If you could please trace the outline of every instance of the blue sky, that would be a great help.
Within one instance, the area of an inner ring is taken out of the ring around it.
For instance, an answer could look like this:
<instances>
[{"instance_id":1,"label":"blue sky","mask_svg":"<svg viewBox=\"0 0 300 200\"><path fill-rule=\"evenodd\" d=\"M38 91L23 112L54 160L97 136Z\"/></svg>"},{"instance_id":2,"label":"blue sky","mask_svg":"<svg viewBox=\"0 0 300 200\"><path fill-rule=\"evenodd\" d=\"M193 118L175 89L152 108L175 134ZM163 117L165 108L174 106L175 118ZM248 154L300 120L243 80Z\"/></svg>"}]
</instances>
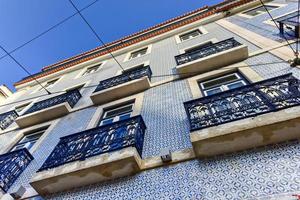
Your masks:
<instances>
[{"instance_id":1,"label":"blue sky","mask_svg":"<svg viewBox=\"0 0 300 200\"><path fill-rule=\"evenodd\" d=\"M104 42L109 42L143 29L198 8L204 5L211 5L220 2L220 0L107 0L100 0L87 9L82 13L101 37ZM0 43L7 51L11 51L75 12L68 0L0 0ZM41 68L45 66L96 47L100 45L95 37L90 30L78 15L76 15L68 21L17 51L11 54L32 73L38 72ZM27 75L8 56L0 60L0 84L5 84L12 89L14 83ZM95 0L73 0L74 4L80 9L93 2ZM4 52L0 50L0 57L4 56Z\"/></svg>"}]
</instances>

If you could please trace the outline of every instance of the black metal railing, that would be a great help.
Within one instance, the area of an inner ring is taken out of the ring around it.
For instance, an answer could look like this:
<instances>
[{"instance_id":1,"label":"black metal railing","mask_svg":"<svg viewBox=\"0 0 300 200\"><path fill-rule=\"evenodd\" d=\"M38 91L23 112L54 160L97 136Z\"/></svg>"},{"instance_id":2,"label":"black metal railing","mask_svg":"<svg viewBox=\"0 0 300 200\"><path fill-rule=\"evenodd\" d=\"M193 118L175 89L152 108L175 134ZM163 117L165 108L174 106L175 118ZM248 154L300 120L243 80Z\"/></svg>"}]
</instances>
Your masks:
<instances>
[{"instance_id":1,"label":"black metal railing","mask_svg":"<svg viewBox=\"0 0 300 200\"><path fill-rule=\"evenodd\" d=\"M238 42L233 38L231 38L219 42L208 45L206 45L202 48L198 48L194 51L193 51L175 56L175 59L177 63L177 65L181 65L189 62L215 54L226 50L231 49L238 46L241 46L242 44Z\"/></svg>"},{"instance_id":2,"label":"black metal railing","mask_svg":"<svg viewBox=\"0 0 300 200\"><path fill-rule=\"evenodd\" d=\"M9 191L8 190L19 176L25 169L34 158L32 156L28 151L28 150L24 148L25 149L21 149L1 155L0 156L0 188L5 192Z\"/></svg>"},{"instance_id":3,"label":"black metal railing","mask_svg":"<svg viewBox=\"0 0 300 200\"><path fill-rule=\"evenodd\" d=\"M83 160L90 157L102 154L108 152L119 150L131 146L135 147L140 155L142 154L143 144L146 127L144 122L141 116L137 116L129 119L124 120L103 126L84 131L61 138L59 142L50 155L39 170L41 171L63 165L74 161Z\"/></svg>"},{"instance_id":4,"label":"black metal railing","mask_svg":"<svg viewBox=\"0 0 300 200\"><path fill-rule=\"evenodd\" d=\"M79 90L75 89L76 90L72 90L60 95L38 102L34 103L23 115L29 114L34 112L42 110L65 102L68 102L71 108L75 107L74 106L78 101L81 97Z\"/></svg>"},{"instance_id":5,"label":"black metal railing","mask_svg":"<svg viewBox=\"0 0 300 200\"><path fill-rule=\"evenodd\" d=\"M10 111L5 113L0 114L0 127L3 131L5 129L14 122L17 117L19 116L17 112L13 110L14 111Z\"/></svg>"},{"instance_id":6,"label":"black metal railing","mask_svg":"<svg viewBox=\"0 0 300 200\"><path fill-rule=\"evenodd\" d=\"M110 88L127 82L133 80L141 78L147 76L151 81L152 70L151 72L150 66L146 66L142 67L139 67L139 68L128 71L126 71L122 74L105 80L99 82L99 84L95 90L94 92L102 91L102 90Z\"/></svg>"},{"instance_id":7,"label":"black metal railing","mask_svg":"<svg viewBox=\"0 0 300 200\"><path fill-rule=\"evenodd\" d=\"M218 125L229 122L270 112L273 112L290 107L300 105L299 80L292 76L292 74L287 74L282 76L277 77L266 80L227 91L209 96L186 102L184 104L190 124L190 128L192 131Z\"/></svg>"}]
</instances>

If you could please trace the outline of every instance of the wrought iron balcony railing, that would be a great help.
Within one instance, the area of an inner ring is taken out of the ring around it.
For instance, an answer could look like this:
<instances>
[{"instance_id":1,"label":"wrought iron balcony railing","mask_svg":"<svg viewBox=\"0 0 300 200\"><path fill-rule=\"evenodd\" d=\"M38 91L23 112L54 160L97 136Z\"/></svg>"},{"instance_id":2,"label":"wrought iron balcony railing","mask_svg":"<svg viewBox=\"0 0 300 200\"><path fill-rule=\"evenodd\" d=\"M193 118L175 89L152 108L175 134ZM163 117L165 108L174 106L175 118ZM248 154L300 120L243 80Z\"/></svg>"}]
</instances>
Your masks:
<instances>
[{"instance_id":1,"label":"wrought iron balcony railing","mask_svg":"<svg viewBox=\"0 0 300 200\"><path fill-rule=\"evenodd\" d=\"M81 132L67 136L61 138L58 144L39 170L42 171L48 169L57 167L74 161L83 160L90 157L102 154L108 152L119 150L131 146L135 147L140 155L142 154L144 136L146 128L143 120L141 116L137 116L129 119L124 120L103 126L95 128Z\"/></svg>"},{"instance_id":2,"label":"wrought iron balcony railing","mask_svg":"<svg viewBox=\"0 0 300 200\"><path fill-rule=\"evenodd\" d=\"M285 75L273 78L224 92L201 98L184 103L190 124L191 131L197 130L230 122L241 119L255 116L270 112L276 112L276 111L294 106L300 105L299 80L292 76L292 74L287 74Z\"/></svg>"},{"instance_id":3,"label":"wrought iron balcony railing","mask_svg":"<svg viewBox=\"0 0 300 200\"><path fill-rule=\"evenodd\" d=\"M175 56L175 58L178 66L195 60L209 56L223 51L231 49L238 46L241 46L242 44L238 42L233 38L232 38L208 45L206 45L202 48L197 49L197 50Z\"/></svg>"},{"instance_id":4,"label":"wrought iron balcony railing","mask_svg":"<svg viewBox=\"0 0 300 200\"><path fill-rule=\"evenodd\" d=\"M147 76L151 81L152 70L151 72L150 66L146 66L139 68L135 69L125 72L122 74L105 80L101 81L95 90L94 93L100 91L128 82L133 80L141 78Z\"/></svg>"},{"instance_id":5,"label":"wrought iron balcony railing","mask_svg":"<svg viewBox=\"0 0 300 200\"><path fill-rule=\"evenodd\" d=\"M74 106L78 101L81 97L81 96L80 92L76 89L74 90L72 90L60 95L34 103L33 106L28 109L23 115L29 114L34 112L42 110L65 102L69 102L68 103L72 109Z\"/></svg>"},{"instance_id":6,"label":"wrought iron balcony railing","mask_svg":"<svg viewBox=\"0 0 300 200\"><path fill-rule=\"evenodd\" d=\"M2 130L6 129L9 125L13 123L15 119L19 116L17 112L13 110L14 111L10 111L5 113L0 114L0 127Z\"/></svg>"},{"instance_id":7,"label":"wrought iron balcony railing","mask_svg":"<svg viewBox=\"0 0 300 200\"><path fill-rule=\"evenodd\" d=\"M0 188L5 192L7 192L10 187L19 176L25 169L34 158L32 156L28 151L28 150L24 148L25 149L21 149L1 155L0 156Z\"/></svg>"}]
</instances>

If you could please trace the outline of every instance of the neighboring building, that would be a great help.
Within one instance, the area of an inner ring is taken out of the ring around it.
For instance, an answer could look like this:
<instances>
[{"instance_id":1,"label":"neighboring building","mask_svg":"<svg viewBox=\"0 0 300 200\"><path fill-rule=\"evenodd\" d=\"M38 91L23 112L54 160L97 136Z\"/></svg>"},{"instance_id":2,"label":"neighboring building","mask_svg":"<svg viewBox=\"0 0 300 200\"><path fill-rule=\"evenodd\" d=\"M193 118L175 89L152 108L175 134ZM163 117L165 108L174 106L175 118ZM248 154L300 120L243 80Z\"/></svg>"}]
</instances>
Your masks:
<instances>
[{"instance_id":1,"label":"neighboring building","mask_svg":"<svg viewBox=\"0 0 300 200\"><path fill-rule=\"evenodd\" d=\"M287 37L295 48L294 36L298 36L297 1L277 0L265 3L282 30L281 34L261 5L259 0L230 0L211 7L205 7L108 44L108 48L125 70L122 70L104 47L100 47L42 69L42 71L34 75L52 94L48 95L31 77L26 77L15 84L17 91L5 100L5 106L0 106L0 187L4 198L39 199L245 199L296 199L295 195L300 193L300 117L299 66L291 67L289 61L295 57L283 37Z\"/></svg>"},{"instance_id":2,"label":"neighboring building","mask_svg":"<svg viewBox=\"0 0 300 200\"><path fill-rule=\"evenodd\" d=\"M11 90L5 85L0 85L0 103L1 105L4 101L5 102L6 99L13 94Z\"/></svg>"}]
</instances>

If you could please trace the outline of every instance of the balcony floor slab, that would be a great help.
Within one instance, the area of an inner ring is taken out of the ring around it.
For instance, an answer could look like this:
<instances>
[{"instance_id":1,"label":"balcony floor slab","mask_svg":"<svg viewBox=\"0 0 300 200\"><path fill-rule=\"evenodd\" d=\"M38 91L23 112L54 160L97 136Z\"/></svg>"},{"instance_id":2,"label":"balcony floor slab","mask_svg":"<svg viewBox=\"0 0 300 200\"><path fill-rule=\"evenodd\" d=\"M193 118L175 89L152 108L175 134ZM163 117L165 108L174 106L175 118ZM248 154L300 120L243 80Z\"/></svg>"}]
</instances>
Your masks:
<instances>
[{"instance_id":1,"label":"balcony floor slab","mask_svg":"<svg viewBox=\"0 0 300 200\"><path fill-rule=\"evenodd\" d=\"M95 105L100 105L106 103L125 97L144 91L150 88L150 82L148 77L144 77L139 79L133 80L129 82L121 84L117 86L100 91L95 93L90 96L91 99Z\"/></svg>"},{"instance_id":2,"label":"balcony floor slab","mask_svg":"<svg viewBox=\"0 0 300 200\"><path fill-rule=\"evenodd\" d=\"M248 58L248 47L245 45L240 45L242 46L235 47L231 49L227 50L202 58L177 66L176 68L179 74L179 76L183 78L188 77L202 73L210 71L239 62L240 62Z\"/></svg>"},{"instance_id":3,"label":"balcony floor slab","mask_svg":"<svg viewBox=\"0 0 300 200\"><path fill-rule=\"evenodd\" d=\"M128 147L118 151L103 154L96 156L91 157L85 160L72 162L52 169L42 171L37 173L33 178L30 183L35 190L41 195L44 195L63 191L71 189L104 181L126 176L135 174L141 170L142 161L138 153L134 147Z\"/></svg>"},{"instance_id":4,"label":"balcony floor slab","mask_svg":"<svg viewBox=\"0 0 300 200\"><path fill-rule=\"evenodd\" d=\"M300 106L289 108L274 112L268 113L257 116L256 117L248 118L200 130L191 132L190 136L196 156L199 157L207 157L244 150L261 146L278 143L290 140L299 139L300 137Z\"/></svg>"},{"instance_id":5,"label":"balcony floor slab","mask_svg":"<svg viewBox=\"0 0 300 200\"><path fill-rule=\"evenodd\" d=\"M65 103L59 104L45 109L21 116L16 119L16 122L19 127L22 128L30 126L37 124L55 119L63 116L69 113L70 113L72 108L70 106L66 101Z\"/></svg>"}]
</instances>

